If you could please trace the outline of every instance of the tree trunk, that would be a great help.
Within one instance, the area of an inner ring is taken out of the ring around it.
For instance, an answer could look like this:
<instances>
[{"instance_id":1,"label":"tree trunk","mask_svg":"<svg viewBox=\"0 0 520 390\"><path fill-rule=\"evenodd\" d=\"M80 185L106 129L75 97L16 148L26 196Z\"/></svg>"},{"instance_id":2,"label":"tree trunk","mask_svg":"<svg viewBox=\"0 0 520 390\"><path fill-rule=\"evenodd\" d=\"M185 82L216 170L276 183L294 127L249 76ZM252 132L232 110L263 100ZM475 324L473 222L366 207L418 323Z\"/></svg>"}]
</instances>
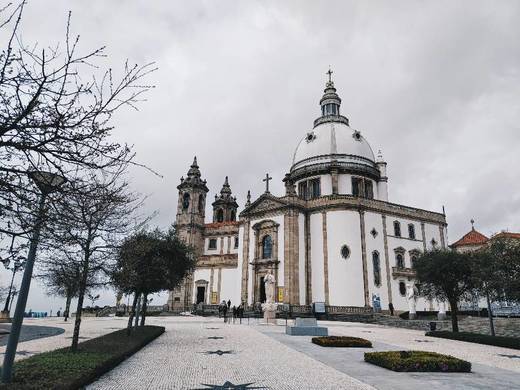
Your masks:
<instances>
[{"instance_id":1,"label":"tree trunk","mask_svg":"<svg viewBox=\"0 0 520 390\"><path fill-rule=\"evenodd\" d=\"M89 234L86 245L81 278L79 285L78 292L78 299L75 322L73 335L71 347L71 352L76 352L78 346L81 321L83 304L87 281L88 279L89 266L90 254L90 234Z\"/></svg>"},{"instance_id":2,"label":"tree trunk","mask_svg":"<svg viewBox=\"0 0 520 390\"><path fill-rule=\"evenodd\" d=\"M492 336L495 336L495 332L493 320L493 316L492 311L490 298L489 293L490 292L486 291L486 295L487 303L488 313L490 328L490 332Z\"/></svg>"},{"instance_id":3,"label":"tree trunk","mask_svg":"<svg viewBox=\"0 0 520 390\"><path fill-rule=\"evenodd\" d=\"M145 324L146 313L147 307L147 298L148 294L143 294L143 301L141 319L140 325L142 328Z\"/></svg>"},{"instance_id":4,"label":"tree trunk","mask_svg":"<svg viewBox=\"0 0 520 390\"><path fill-rule=\"evenodd\" d=\"M132 303L132 308L129 314L129 318L127 326L127 335L130 336L131 332L133 318L135 314L138 297L139 295L137 291L134 296L133 305Z\"/></svg>"},{"instance_id":5,"label":"tree trunk","mask_svg":"<svg viewBox=\"0 0 520 390\"><path fill-rule=\"evenodd\" d=\"M135 313L136 313L134 326L136 329L139 323L139 318L141 310L141 294L138 295L137 305L137 309Z\"/></svg>"},{"instance_id":6,"label":"tree trunk","mask_svg":"<svg viewBox=\"0 0 520 390\"><path fill-rule=\"evenodd\" d=\"M457 315L458 317L458 312L457 301L455 300L450 300L451 315L452 329L453 332L459 332L458 321Z\"/></svg>"},{"instance_id":7,"label":"tree trunk","mask_svg":"<svg viewBox=\"0 0 520 390\"><path fill-rule=\"evenodd\" d=\"M67 321L69 316L69 313L71 301L72 298L70 294L67 294L65 308L65 310L63 314L64 316L64 321Z\"/></svg>"}]
</instances>

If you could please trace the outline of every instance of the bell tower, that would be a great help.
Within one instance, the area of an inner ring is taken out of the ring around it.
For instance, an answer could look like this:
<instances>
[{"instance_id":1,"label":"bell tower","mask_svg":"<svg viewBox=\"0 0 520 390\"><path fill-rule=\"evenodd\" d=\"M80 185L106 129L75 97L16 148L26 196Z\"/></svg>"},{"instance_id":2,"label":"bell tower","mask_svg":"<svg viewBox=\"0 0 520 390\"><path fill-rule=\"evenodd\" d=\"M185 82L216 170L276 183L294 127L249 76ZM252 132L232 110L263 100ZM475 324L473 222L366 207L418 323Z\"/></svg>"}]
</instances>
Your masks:
<instances>
[{"instance_id":1,"label":"bell tower","mask_svg":"<svg viewBox=\"0 0 520 390\"><path fill-rule=\"evenodd\" d=\"M219 195L215 195L215 200L212 204L213 208L213 222L227 222L236 220L238 205L236 201L236 197L232 197L232 192L229 183L227 175L225 181Z\"/></svg>"},{"instance_id":2,"label":"bell tower","mask_svg":"<svg viewBox=\"0 0 520 390\"><path fill-rule=\"evenodd\" d=\"M195 157L186 177L181 177L180 183L177 187L178 191L178 201L176 219L176 227L179 237L194 249L194 254L197 259L202 255L204 247L204 239L203 235L204 231L206 197L208 190L206 180L202 180L196 157ZM176 289L170 292L168 303L169 309L175 311L188 309L192 302L193 276L189 275Z\"/></svg>"}]
</instances>

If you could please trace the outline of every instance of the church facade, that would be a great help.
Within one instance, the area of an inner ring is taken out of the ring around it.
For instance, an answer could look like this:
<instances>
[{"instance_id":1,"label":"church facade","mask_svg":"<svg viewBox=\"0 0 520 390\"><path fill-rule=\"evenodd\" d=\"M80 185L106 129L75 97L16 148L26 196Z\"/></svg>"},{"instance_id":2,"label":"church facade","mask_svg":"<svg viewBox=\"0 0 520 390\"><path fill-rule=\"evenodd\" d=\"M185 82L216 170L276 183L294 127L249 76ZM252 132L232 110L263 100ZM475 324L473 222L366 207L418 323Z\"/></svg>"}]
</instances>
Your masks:
<instances>
[{"instance_id":1,"label":"church facade","mask_svg":"<svg viewBox=\"0 0 520 390\"><path fill-rule=\"evenodd\" d=\"M204 209L208 190L195 159L186 178L181 180L176 224L180 235L195 248L198 260L197 268L184 284L170 294L168 304L170 308L189 307L196 303L213 304L230 299L233 305L244 302L250 305L266 300L263 279L269 271L274 275L277 302L295 305L309 305L320 301L329 306L387 309L390 302L398 310L407 310L406 285L414 280L413 260L421 251L435 247L446 247L446 218L444 214L388 202L387 165L380 152L376 158L370 145L360 132L349 127L349 119L340 113L341 101L330 75L320 102L321 114L314 122L311 130L303 134L293 155L292 164L284 179L285 194L277 196L269 192L270 176L266 175L266 192L252 202L249 192L244 209L237 215L238 206L226 178L220 193L213 202L213 222L205 223ZM433 303L419 299L417 310L433 310Z\"/></svg>"}]
</instances>

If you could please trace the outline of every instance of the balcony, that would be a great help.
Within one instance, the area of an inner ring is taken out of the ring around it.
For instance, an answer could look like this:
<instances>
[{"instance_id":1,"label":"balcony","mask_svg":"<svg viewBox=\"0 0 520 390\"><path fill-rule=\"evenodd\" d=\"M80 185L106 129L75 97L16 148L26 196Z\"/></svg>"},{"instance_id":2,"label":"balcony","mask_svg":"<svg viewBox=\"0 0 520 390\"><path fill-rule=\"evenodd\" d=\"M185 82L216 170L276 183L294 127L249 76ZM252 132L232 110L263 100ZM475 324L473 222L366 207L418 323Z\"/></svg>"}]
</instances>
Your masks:
<instances>
[{"instance_id":1,"label":"balcony","mask_svg":"<svg viewBox=\"0 0 520 390\"><path fill-rule=\"evenodd\" d=\"M409 279L412 279L416 277L416 272L412 268L400 267L392 267L392 275L394 279L401 277L405 277Z\"/></svg>"}]
</instances>

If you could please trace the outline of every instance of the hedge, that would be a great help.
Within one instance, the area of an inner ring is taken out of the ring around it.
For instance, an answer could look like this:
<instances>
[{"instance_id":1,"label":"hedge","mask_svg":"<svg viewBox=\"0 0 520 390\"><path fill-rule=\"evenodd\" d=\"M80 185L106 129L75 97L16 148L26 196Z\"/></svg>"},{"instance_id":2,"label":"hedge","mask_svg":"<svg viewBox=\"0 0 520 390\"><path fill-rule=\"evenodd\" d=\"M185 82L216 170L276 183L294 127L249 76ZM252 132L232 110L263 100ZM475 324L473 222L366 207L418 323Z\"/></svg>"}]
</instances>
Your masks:
<instances>
[{"instance_id":1,"label":"hedge","mask_svg":"<svg viewBox=\"0 0 520 390\"><path fill-rule=\"evenodd\" d=\"M499 336L493 336L489 335L465 332L436 331L432 332L426 332L426 336L451 339L456 340L469 342L488 345L496 346L520 350L520 338L507 337Z\"/></svg>"},{"instance_id":2,"label":"hedge","mask_svg":"<svg viewBox=\"0 0 520 390\"><path fill-rule=\"evenodd\" d=\"M91 383L159 336L164 333L165 328L157 326L144 326L133 330L130 336L126 336L126 328L102 336L79 343L77 352L73 354L68 347L46 352L15 362L13 381L8 385L0 385L0 389L22 389L41 390L45 389L64 390L82 388Z\"/></svg>"},{"instance_id":3,"label":"hedge","mask_svg":"<svg viewBox=\"0 0 520 390\"><path fill-rule=\"evenodd\" d=\"M368 340L362 338L343 336L325 336L321 337L312 337L312 343L325 347L349 347L368 348L372 348L372 343Z\"/></svg>"},{"instance_id":4,"label":"hedge","mask_svg":"<svg viewBox=\"0 0 520 390\"><path fill-rule=\"evenodd\" d=\"M372 352L363 354L366 362L395 371L404 372L471 372L471 363L448 355L444 355L432 352L418 351L390 351L386 352Z\"/></svg>"}]
</instances>

